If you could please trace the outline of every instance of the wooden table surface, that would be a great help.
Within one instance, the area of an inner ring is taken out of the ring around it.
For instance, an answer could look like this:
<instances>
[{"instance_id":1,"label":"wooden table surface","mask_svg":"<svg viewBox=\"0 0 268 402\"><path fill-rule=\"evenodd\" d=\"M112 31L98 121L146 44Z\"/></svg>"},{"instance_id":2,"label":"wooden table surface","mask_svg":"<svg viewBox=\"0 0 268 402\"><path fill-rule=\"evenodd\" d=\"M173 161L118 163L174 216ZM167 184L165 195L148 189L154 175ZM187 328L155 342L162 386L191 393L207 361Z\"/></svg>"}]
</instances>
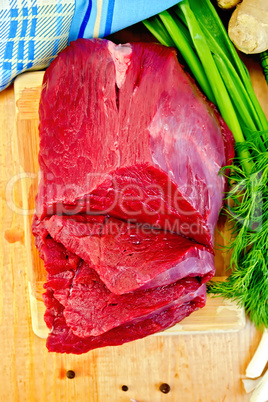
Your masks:
<instances>
[{"instance_id":1,"label":"wooden table surface","mask_svg":"<svg viewBox=\"0 0 268 402\"><path fill-rule=\"evenodd\" d=\"M0 253L0 348L1 352L0 373L0 401L72 401L125 402L129 401L148 402L168 401L181 402L220 402L249 401L249 396L245 394L241 379L245 373L245 369L258 345L261 335L248 321L244 329L234 333L228 333L163 336L153 336L118 347L110 347L92 351L81 356L53 354L47 352L45 341L34 335L31 325L26 256L23 228L23 217L19 211L22 204L20 179L17 175L20 171L15 139L16 135L14 91L12 86L0 94L0 123L1 143L0 148L1 196L0 220L2 227L2 239ZM248 63L256 92L267 114L267 86L255 61L249 58ZM163 383L168 383L172 390L167 394L160 392L159 386ZM73 370L76 374L74 379L66 378L66 370ZM122 385L127 385L128 391L122 391Z\"/></svg>"}]
</instances>

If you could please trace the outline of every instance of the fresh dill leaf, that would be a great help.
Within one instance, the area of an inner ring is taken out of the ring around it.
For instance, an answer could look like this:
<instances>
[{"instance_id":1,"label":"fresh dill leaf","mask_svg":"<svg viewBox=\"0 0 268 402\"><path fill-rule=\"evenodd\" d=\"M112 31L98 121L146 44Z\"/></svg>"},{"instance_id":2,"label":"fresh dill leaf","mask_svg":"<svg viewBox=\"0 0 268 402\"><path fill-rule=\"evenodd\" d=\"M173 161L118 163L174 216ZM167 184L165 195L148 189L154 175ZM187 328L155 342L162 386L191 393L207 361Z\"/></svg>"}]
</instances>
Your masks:
<instances>
[{"instance_id":1,"label":"fresh dill leaf","mask_svg":"<svg viewBox=\"0 0 268 402\"><path fill-rule=\"evenodd\" d=\"M256 326L261 329L264 327L268 328L268 269L267 271L268 257L266 248L267 240L267 235L260 244L254 243L254 245L249 251L244 253L243 257L240 256L239 261L239 265L224 282L210 282L208 285L208 292L218 296L230 299L237 302L240 307L243 307L251 320Z\"/></svg>"},{"instance_id":2,"label":"fresh dill leaf","mask_svg":"<svg viewBox=\"0 0 268 402\"><path fill-rule=\"evenodd\" d=\"M208 289L209 293L236 301L248 314L252 322L259 328L268 327L268 209L268 151L262 152L257 142L248 141L237 146L247 147L250 152L252 160L254 164L250 175L248 175L238 166L233 166L229 178L233 188L226 195L227 205L224 212L229 216L229 220L232 224L232 236L229 247L232 251L230 265L232 272L225 282L210 282Z\"/></svg>"}]
</instances>

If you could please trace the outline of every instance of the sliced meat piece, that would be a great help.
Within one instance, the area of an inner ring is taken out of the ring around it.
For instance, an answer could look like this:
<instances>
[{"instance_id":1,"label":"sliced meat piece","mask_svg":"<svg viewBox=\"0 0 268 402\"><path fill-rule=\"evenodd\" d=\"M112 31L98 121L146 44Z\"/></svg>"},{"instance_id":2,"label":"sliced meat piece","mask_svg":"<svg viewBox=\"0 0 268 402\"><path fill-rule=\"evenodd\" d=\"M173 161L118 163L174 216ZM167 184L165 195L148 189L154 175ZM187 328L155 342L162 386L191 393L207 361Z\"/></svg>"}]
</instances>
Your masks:
<instances>
[{"instance_id":1,"label":"sliced meat piece","mask_svg":"<svg viewBox=\"0 0 268 402\"><path fill-rule=\"evenodd\" d=\"M222 202L225 179L218 172L234 152L231 140L224 143L223 136L231 137L229 130L216 111L199 92L193 82L184 72L178 62L174 50L157 44L136 43L117 46L108 41L96 39L92 40L79 39L60 54L45 73L40 104L40 155L41 178L37 200L37 212L40 219L47 215L66 213L75 214L85 212L107 214L123 219L129 219L147 223L182 234L212 248L212 236Z\"/></svg>"},{"instance_id":2,"label":"sliced meat piece","mask_svg":"<svg viewBox=\"0 0 268 402\"><path fill-rule=\"evenodd\" d=\"M44 295L44 301L47 308L45 316L45 320L48 326L51 330L47 340L47 347L50 352L66 353L81 354L93 349L103 347L120 345L164 330L172 326L186 317L199 308L204 307L206 298L205 291L203 287L204 292L200 294L191 301L181 304L176 304L161 312L144 319L138 320L133 323L127 323L117 327L98 336L90 336L85 338L81 338L74 334L71 328L66 324L66 320L64 316L64 307L58 300L54 298L52 289L48 289Z\"/></svg>"},{"instance_id":3,"label":"sliced meat piece","mask_svg":"<svg viewBox=\"0 0 268 402\"><path fill-rule=\"evenodd\" d=\"M70 327L74 334L82 338L99 335L126 323L133 324L137 321L148 319L179 304L181 305L189 302L199 297L203 297L205 293L205 284L201 285L199 280L189 277L168 285L149 289L141 289L121 295L117 295L111 292L100 279L96 271L84 261L80 259L75 267L70 267L69 260L65 258L62 248L62 244L58 243L47 233L47 237L42 240L39 245L43 251L42 255L46 267L51 264L51 256L50 249L54 250L54 254L63 255L63 258L58 258L61 262L61 270L52 270L48 268L49 272L45 288L53 291L53 297L59 301L64 308L63 313L68 327ZM39 229L44 232L39 224ZM76 222L82 220L79 218Z\"/></svg>"},{"instance_id":4,"label":"sliced meat piece","mask_svg":"<svg viewBox=\"0 0 268 402\"><path fill-rule=\"evenodd\" d=\"M73 281L71 287L71 292L64 310L64 314L67 324L72 330L75 335L83 338L91 335L96 336L108 331L125 323L133 323L142 318L148 318L152 315L157 314L176 304L182 304L191 300L200 294L204 294L205 290L195 278L188 278L177 282L173 284L147 290L139 290L121 295L116 295L109 291L100 279L94 270L85 263L83 263ZM54 297L60 301L57 296L57 292L54 292Z\"/></svg>"},{"instance_id":5,"label":"sliced meat piece","mask_svg":"<svg viewBox=\"0 0 268 402\"><path fill-rule=\"evenodd\" d=\"M80 257L95 269L109 290L116 294L123 294L142 287L148 289L153 287L164 286L177 281L187 276L200 277L204 283L211 278L215 272L213 255L203 246L176 234L157 229L144 225L131 224L114 218L102 219L101 224L93 217L84 216L60 217L55 215L45 221L45 225L50 236L66 248Z\"/></svg>"},{"instance_id":6,"label":"sliced meat piece","mask_svg":"<svg viewBox=\"0 0 268 402\"><path fill-rule=\"evenodd\" d=\"M116 294L120 294L134 290L142 287L148 289L153 287L162 286L172 283L189 276L202 278L204 283L208 280L215 274L214 257L204 246L176 234L159 230L143 225L128 224L124 222L119 222L114 219L109 219L105 223L101 238L101 248L100 265L95 267L100 277L109 289Z\"/></svg>"}]
</instances>

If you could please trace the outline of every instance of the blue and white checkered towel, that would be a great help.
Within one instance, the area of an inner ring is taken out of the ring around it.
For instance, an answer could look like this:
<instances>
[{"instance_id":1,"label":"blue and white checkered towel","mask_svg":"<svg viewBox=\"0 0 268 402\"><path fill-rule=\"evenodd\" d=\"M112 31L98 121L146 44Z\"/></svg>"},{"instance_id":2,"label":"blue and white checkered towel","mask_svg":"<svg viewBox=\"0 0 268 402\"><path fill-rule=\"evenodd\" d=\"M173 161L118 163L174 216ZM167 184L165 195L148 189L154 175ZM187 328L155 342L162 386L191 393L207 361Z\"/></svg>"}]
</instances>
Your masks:
<instances>
[{"instance_id":1,"label":"blue and white checkered towel","mask_svg":"<svg viewBox=\"0 0 268 402\"><path fill-rule=\"evenodd\" d=\"M88 38L93 37L103 37L158 13L176 4L179 0L155 0L151 1L145 0L0 0L0 91L7 87L18 74L29 69L42 69L48 66L58 53L66 47L69 41L82 37Z\"/></svg>"}]
</instances>

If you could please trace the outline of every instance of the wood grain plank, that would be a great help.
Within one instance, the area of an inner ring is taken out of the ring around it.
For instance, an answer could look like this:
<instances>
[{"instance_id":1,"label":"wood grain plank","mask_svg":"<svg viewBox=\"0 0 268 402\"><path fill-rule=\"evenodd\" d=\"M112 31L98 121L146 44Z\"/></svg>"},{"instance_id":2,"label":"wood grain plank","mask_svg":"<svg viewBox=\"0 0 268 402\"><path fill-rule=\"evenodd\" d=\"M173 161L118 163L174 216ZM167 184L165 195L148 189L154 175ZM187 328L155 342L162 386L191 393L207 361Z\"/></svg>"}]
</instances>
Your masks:
<instances>
[{"instance_id":1,"label":"wood grain plank","mask_svg":"<svg viewBox=\"0 0 268 402\"><path fill-rule=\"evenodd\" d=\"M31 181L22 180L23 206L24 210L30 212L25 217L25 241L28 257L30 297L33 329L36 335L45 338L48 332L45 324L43 320L45 309L42 302L43 284L45 282L46 274L43 264L34 245L34 239L31 233L31 226L32 212L34 209L34 201L37 190L39 165L38 164L38 141L39 137L38 132L38 114L39 100L42 86L43 72L33 72L22 75L16 79L14 87L15 92L17 130L19 158L23 170L31 177ZM181 323L172 328L165 331L164 335L172 335L183 332L230 331L241 330L245 324L245 318L243 310L237 307L235 302L225 301L221 298L214 298L208 297L207 304L205 308L193 314ZM217 248L216 263L219 267L221 263L225 268L220 268L223 273L228 262L229 255L222 253L218 244L220 241L222 245L229 240L229 235L225 229L227 224L224 217L220 220L216 230L218 235L216 239Z\"/></svg>"}]
</instances>

